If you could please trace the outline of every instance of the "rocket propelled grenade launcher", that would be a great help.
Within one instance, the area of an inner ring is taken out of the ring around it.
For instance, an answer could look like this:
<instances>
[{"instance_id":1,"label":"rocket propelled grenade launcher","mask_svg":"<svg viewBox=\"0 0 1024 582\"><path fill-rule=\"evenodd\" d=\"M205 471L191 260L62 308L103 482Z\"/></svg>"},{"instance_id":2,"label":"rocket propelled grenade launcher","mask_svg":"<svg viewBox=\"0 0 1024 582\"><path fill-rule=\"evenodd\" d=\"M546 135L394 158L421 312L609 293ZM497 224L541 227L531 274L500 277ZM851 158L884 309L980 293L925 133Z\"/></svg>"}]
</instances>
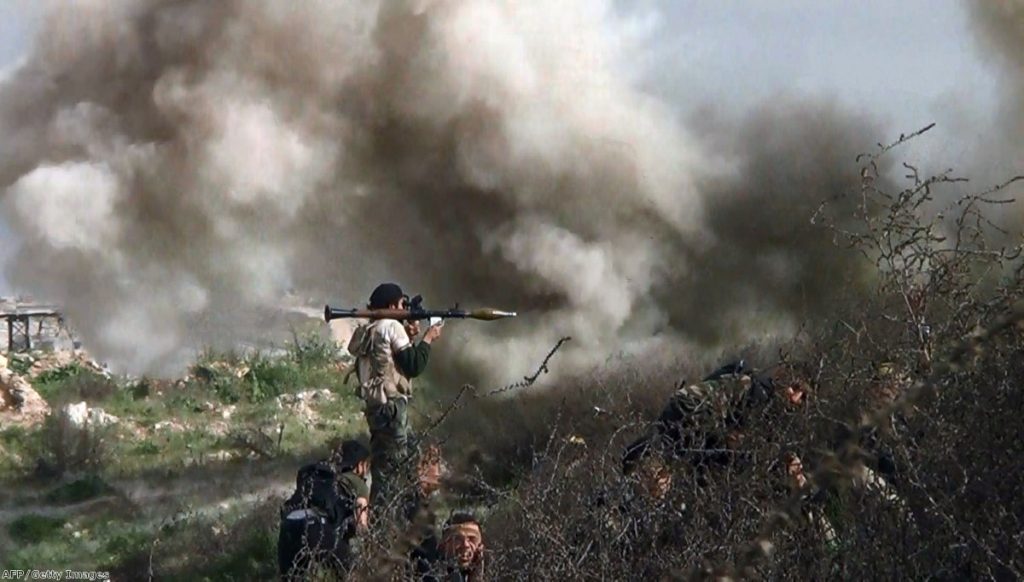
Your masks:
<instances>
[{"instance_id":1,"label":"rocket propelled grenade launcher","mask_svg":"<svg viewBox=\"0 0 1024 582\"><path fill-rule=\"evenodd\" d=\"M386 319L405 320L422 320L434 318L449 319L472 319L486 321L493 321L517 316L517 312L504 311L491 308L481 308L469 310L460 309L456 307L448 310L427 310L422 307L422 296L417 296L411 300L409 309L340 309L325 305L324 317L327 322L342 318Z\"/></svg>"}]
</instances>

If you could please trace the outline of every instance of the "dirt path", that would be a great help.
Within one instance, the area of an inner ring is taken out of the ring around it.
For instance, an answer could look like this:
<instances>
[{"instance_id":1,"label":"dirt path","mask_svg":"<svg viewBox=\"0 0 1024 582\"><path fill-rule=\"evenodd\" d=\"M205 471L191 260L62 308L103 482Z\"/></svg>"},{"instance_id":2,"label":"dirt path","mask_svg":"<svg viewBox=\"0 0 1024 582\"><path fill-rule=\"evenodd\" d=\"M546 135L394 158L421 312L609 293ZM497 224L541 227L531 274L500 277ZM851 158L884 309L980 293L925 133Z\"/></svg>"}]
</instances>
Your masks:
<instances>
[{"instance_id":1,"label":"dirt path","mask_svg":"<svg viewBox=\"0 0 1024 582\"><path fill-rule=\"evenodd\" d=\"M169 477L150 476L107 481L115 492L77 503L55 504L45 499L45 492L53 488L14 490L8 488L6 498L0 501L0 548L12 542L7 536L7 525L20 517L33 515L70 520L77 517L107 515L124 517L138 526L155 529L165 523L184 519L211 518L239 507L253 506L267 499L284 499L294 489L295 460L281 460L216 467L207 472L191 471L187 474Z\"/></svg>"}]
</instances>

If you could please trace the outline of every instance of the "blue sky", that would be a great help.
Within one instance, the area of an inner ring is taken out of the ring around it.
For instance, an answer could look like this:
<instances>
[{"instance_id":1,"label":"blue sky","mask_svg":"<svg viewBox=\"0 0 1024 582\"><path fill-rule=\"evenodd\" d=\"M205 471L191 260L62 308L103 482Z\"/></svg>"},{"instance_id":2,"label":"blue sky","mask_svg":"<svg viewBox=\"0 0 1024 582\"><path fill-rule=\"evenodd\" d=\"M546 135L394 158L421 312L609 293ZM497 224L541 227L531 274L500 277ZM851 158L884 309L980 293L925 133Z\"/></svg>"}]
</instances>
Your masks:
<instances>
[{"instance_id":1,"label":"blue sky","mask_svg":"<svg viewBox=\"0 0 1024 582\"><path fill-rule=\"evenodd\" d=\"M986 63L969 28L965 9L961 0L642 0L623 5L657 8L663 14L646 64L644 85L684 109L709 103L738 111L785 93L834 99L881 120L895 135L937 120L949 134L963 139L944 141L942 157L954 159L969 148L972 128L984 126L995 104L997 71ZM30 49L33 24L26 0L0 0L0 71L11 66ZM0 264L9 252L9 235L0 215ZM0 294L11 291L0 273Z\"/></svg>"},{"instance_id":2,"label":"blue sky","mask_svg":"<svg viewBox=\"0 0 1024 582\"><path fill-rule=\"evenodd\" d=\"M666 13L653 61L671 79L665 96L678 104L693 105L710 102L740 111L784 93L835 99L853 109L866 112L893 129L894 134L919 128L934 120L943 128L964 138L963 129L981 126L967 121L987 121L996 104L998 71L986 63L970 30L963 0L858 0L854 3L837 0L662 0L654 3Z\"/></svg>"}]
</instances>

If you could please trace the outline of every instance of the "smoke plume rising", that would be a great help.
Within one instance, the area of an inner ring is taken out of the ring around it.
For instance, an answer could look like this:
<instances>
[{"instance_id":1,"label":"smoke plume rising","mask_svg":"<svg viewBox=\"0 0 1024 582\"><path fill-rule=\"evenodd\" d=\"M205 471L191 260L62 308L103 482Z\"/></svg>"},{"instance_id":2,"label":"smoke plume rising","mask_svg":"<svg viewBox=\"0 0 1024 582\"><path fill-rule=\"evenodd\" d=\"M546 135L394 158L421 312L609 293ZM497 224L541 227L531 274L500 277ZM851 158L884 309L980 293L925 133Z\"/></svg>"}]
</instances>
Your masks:
<instances>
[{"instance_id":1,"label":"smoke plume rising","mask_svg":"<svg viewBox=\"0 0 1024 582\"><path fill-rule=\"evenodd\" d=\"M1018 165L1024 160L1024 77L1024 0L976 0L970 4L972 18L979 34L981 43L1001 66L1001 82L1003 86L1001 110L997 116L996 130L1004 140L996 146L1003 150L1000 156ZM990 153L995 153L996 148L990 148Z\"/></svg>"},{"instance_id":2,"label":"smoke plume rising","mask_svg":"<svg viewBox=\"0 0 1024 582\"><path fill-rule=\"evenodd\" d=\"M856 269L807 219L819 199L857 184L853 157L880 138L872 123L828 106L802 102L768 106L737 122L703 121L686 130L669 105L633 89L629 67L641 27L619 15L608 1L512 2L454 1L342 2L323 0L298 3L182 0L86 0L52 4L30 57L0 85L0 174L4 211L23 242L8 276L21 287L61 304L92 352L129 371L167 373L185 364L189 346L245 336L244 323L227 315L279 301L286 288L341 304L362 304L377 281L396 280L432 304L490 305L521 312L517 322L455 324L446 329L450 369L483 381L502 382L528 372L561 335L574 336L557 365L568 373L620 352L720 343L778 330L821 308L850 280L857 280ZM216 315L219 329L198 325Z\"/></svg>"}]
</instances>

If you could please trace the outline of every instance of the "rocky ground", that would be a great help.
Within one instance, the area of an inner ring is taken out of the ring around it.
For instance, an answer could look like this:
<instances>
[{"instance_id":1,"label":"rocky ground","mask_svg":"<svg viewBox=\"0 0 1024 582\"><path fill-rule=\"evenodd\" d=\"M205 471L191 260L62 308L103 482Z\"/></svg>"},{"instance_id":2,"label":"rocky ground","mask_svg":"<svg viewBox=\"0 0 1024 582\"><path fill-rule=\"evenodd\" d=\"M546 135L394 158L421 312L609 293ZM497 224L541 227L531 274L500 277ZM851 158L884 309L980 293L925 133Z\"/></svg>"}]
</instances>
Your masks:
<instances>
[{"instance_id":1,"label":"rocky ground","mask_svg":"<svg viewBox=\"0 0 1024 582\"><path fill-rule=\"evenodd\" d=\"M248 565L225 563L215 556L198 556L186 549L236 538L240 521L270 511L262 526L273 526L272 510L290 491L298 466L327 452L332 441L363 431L359 405L350 387L342 383L348 364L335 344L311 336L270 355L207 354L183 377L172 381L119 377L81 351L0 355L0 512L0 555L5 557L5 567L104 569L125 572L155 548L154 567L188 576L223 571L261 578L274 563L272 556ZM257 538L240 542L264 544L248 556L274 550L269 528L251 531Z\"/></svg>"}]
</instances>

